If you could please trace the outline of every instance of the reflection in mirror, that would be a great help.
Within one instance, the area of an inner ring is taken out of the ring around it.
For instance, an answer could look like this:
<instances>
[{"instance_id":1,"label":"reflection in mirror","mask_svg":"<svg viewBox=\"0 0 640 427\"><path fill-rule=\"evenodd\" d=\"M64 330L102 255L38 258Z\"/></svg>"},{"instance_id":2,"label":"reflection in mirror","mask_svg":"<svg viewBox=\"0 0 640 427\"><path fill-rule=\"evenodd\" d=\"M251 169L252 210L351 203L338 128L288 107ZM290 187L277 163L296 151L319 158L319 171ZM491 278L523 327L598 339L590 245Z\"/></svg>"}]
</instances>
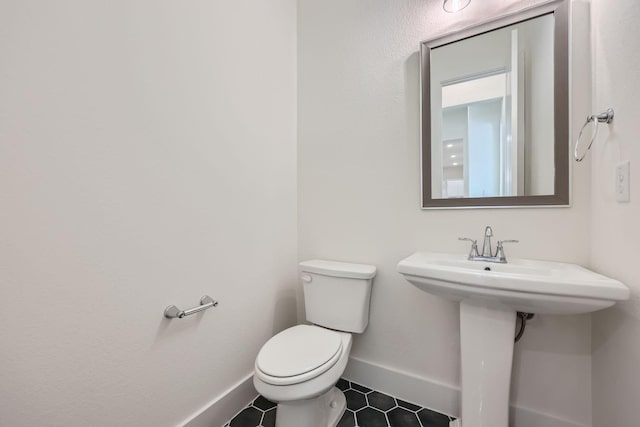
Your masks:
<instances>
[{"instance_id":1,"label":"reflection in mirror","mask_svg":"<svg viewBox=\"0 0 640 427\"><path fill-rule=\"evenodd\" d=\"M525 205L566 205L568 201L568 160L562 144L568 144L567 129L568 106L567 85L568 42L564 40L566 23L563 2L556 2L556 6L541 8L537 14L520 18L514 17L463 32L459 38L453 35L423 43L423 85L427 85L423 90L423 175L423 207Z\"/></svg>"},{"instance_id":2,"label":"reflection in mirror","mask_svg":"<svg viewBox=\"0 0 640 427\"><path fill-rule=\"evenodd\" d=\"M552 13L431 50L432 124L432 138L442 144L432 146L433 158L442 160L433 162L432 177L433 198L492 197L535 195L551 195L554 191L553 132L554 128L553 105L553 42L554 20ZM526 127L527 122L538 123L537 127ZM440 96L433 96L439 90Z\"/></svg>"},{"instance_id":3,"label":"reflection in mirror","mask_svg":"<svg viewBox=\"0 0 640 427\"><path fill-rule=\"evenodd\" d=\"M524 179L518 179L517 170L523 171L523 165L518 169L516 155L515 165L511 165L509 143L511 110L504 107L508 98L505 88L507 75L503 72L495 75L483 76L470 80L442 86L442 99L441 131L442 139L442 198L469 197L490 197L510 195L517 195L517 184Z\"/></svg>"}]
</instances>

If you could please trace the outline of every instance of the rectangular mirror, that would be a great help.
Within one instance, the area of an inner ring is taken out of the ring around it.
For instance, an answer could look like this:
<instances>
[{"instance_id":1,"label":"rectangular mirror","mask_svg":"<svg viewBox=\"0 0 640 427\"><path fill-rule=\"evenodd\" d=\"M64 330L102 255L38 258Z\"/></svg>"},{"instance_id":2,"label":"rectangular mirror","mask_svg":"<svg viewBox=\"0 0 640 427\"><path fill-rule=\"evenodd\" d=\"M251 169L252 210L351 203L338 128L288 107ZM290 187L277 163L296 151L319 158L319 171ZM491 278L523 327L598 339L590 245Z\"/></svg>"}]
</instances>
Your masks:
<instances>
[{"instance_id":1,"label":"rectangular mirror","mask_svg":"<svg viewBox=\"0 0 640 427\"><path fill-rule=\"evenodd\" d=\"M569 202L569 173L568 6L567 0L562 0L539 6L517 14L422 43L421 47L422 121L422 208L446 208L508 206L567 206Z\"/></svg>"}]
</instances>

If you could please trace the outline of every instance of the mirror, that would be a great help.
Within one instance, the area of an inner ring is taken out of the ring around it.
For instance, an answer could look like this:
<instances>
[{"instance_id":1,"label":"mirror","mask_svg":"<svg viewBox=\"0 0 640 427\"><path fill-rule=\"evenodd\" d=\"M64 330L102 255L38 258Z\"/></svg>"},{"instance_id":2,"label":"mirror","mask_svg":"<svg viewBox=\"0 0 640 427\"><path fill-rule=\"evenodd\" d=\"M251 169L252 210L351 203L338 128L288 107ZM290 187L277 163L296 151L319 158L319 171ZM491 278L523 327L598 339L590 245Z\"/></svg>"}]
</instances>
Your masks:
<instances>
[{"instance_id":1,"label":"mirror","mask_svg":"<svg viewBox=\"0 0 640 427\"><path fill-rule=\"evenodd\" d=\"M569 202L569 186L568 13L567 0L562 0L539 6L518 14L425 42L421 44L422 112L422 174L423 208L448 208L502 206L567 206Z\"/></svg>"}]
</instances>

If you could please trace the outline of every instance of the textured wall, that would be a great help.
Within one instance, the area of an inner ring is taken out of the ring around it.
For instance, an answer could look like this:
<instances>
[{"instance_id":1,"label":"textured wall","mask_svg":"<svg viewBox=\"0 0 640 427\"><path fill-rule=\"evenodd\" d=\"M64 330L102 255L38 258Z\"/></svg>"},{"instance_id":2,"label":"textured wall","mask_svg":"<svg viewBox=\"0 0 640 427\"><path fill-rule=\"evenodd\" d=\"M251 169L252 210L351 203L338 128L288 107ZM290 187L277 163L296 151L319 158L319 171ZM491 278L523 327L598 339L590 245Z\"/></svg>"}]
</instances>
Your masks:
<instances>
[{"instance_id":1,"label":"textured wall","mask_svg":"<svg viewBox=\"0 0 640 427\"><path fill-rule=\"evenodd\" d=\"M621 0L613 3L603 0L593 0L593 7L593 110L600 111L613 106L616 115L611 125L603 129L592 149L592 184L591 265L598 271L622 281L631 289L631 300L593 315L593 427L621 426L629 427L638 425L637 403L640 392L640 339L640 276L636 267L640 253L638 243L640 239L640 148L639 140L640 92L640 29L638 25L640 18L640 4L633 0ZM631 160L631 203L620 204L616 202L614 190L614 173L617 163Z\"/></svg>"},{"instance_id":2,"label":"textured wall","mask_svg":"<svg viewBox=\"0 0 640 427\"><path fill-rule=\"evenodd\" d=\"M258 349L273 333L295 322L296 244L296 53L295 0L278 0L262 3L247 0L175 2L167 1L7 0L0 2L0 301L0 426L172 426L180 423L251 372ZM221 302L218 308L184 320L165 321L161 315L166 305L194 306L205 292Z\"/></svg>"},{"instance_id":3,"label":"textured wall","mask_svg":"<svg viewBox=\"0 0 640 427\"><path fill-rule=\"evenodd\" d=\"M520 244L508 247L508 256L568 261L586 265L589 257L589 172L587 168L573 170L573 207L556 209L507 209L424 211L420 210L419 163L419 41L499 14L529 6L536 2L474 2L461 14L446 14L438 1L406 0L328 1L300 0L298 8L299 148L299 251L301 259L319 257L375 264L380 269L373 288L370 328L355 340L353 356L448 384L459 384L459 313L457 305L416 290L396 273L396 262L417 250L465 253L468 245L457 241L458 236L480 237L484 226L491 224L498 237L520 239ZM516 347L512 397L516 404L584 424L590 424L590 337L590 316L539 316L531 323L523 340ZM576 55L575 61L582 61L576 71L572 130L589 111L588 82L588 55ZM576 47L586 47L584 37ZM588 20L578 23L577 27L588 25Z\"/></svg>"}]
</instances>

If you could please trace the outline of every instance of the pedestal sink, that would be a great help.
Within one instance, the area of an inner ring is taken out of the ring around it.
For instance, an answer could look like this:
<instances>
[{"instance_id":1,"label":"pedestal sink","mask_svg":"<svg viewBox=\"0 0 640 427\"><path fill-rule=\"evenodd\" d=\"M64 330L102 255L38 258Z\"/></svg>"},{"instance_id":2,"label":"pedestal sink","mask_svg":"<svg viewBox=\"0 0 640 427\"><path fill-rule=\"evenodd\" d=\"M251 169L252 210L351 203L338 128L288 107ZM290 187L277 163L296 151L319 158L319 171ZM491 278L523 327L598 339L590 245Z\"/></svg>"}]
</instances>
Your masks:
<instances>
[{"instance_id":1,"label":"pedestal sink","mask_svg":"<svg viewBox=\"0 0 640 427\"><path fill-rule=\"evenodd\" d=\"M591 312L606 308L629 297L629 289L621 283L573 264L519 259L514 259L505 264L466 260L466 256L440 253L418 252L401 261L398 265L398 271L412 284L426 292L460 302L461 354L462 378L462 427L508 427L509 392L516 321L516 312L563 315Z\"/></svg>"}]
</instances>

